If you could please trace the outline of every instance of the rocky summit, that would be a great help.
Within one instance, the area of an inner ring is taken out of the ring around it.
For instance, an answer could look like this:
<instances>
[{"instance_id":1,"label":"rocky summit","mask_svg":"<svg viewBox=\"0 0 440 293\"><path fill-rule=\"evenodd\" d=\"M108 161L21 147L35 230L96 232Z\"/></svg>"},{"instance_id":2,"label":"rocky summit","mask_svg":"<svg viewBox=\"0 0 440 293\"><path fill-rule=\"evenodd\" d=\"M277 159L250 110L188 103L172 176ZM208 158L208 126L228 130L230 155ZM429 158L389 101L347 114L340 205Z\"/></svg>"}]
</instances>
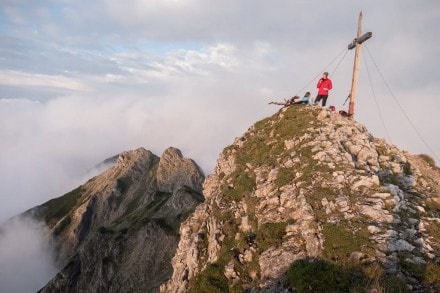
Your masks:
<instances>
[{"instance_id":1,"label":"rocky summit","mask_svg":"<svg viewBox=\"0 0 440 293\"><path fill-rule=\"evenodd\" d=\"M440 170L427 155L415 156L372 136L363 125L326 109L296 105L283 109L271 117L258 122L222 152L213 175L208 176L203 186L206 199L181 226L178 250L172 261L173 277L160 288L162 292L440 292Z\"/></svg>"},{"instance_id":2,"label":"rocky summit","mask_svg":"<svg viewBox=\"0 0 440 293\"><path fill-rule=\"evenodd\" d=\"M169 147L160 158L143 148L119 154L113 167L64 196L52 200L26 213L46 222L50 228L60 271L40 292L309 292L440 292L440 170L428 155L413 155L372 136L362 124L320 107L294 105L282 109L272 116L255 123L243 136L238 138L220 154L214 173L205 179L196 163L183 157L179 150Z\"/></svg>"},{"instance_id":3,"label":"rocky summit","mask_svg":"<svg viewBox=\"0 0 440 293\"><path fill-rule=\"evenodd\" d=\"M52 200L25 213L46 222L51 229L52 237L55 247L57 262L62 269L40 292L158 292L160 285L170 278L172 273L171 260L175 253L179 239L178 232L181 223L203 199L202 188L204 176L200 169L192 160L184 158L178 149L168 148L160 158L145 149L142 148L120 154L114 166L66 195Z\"/></svg>"}]
</instances>

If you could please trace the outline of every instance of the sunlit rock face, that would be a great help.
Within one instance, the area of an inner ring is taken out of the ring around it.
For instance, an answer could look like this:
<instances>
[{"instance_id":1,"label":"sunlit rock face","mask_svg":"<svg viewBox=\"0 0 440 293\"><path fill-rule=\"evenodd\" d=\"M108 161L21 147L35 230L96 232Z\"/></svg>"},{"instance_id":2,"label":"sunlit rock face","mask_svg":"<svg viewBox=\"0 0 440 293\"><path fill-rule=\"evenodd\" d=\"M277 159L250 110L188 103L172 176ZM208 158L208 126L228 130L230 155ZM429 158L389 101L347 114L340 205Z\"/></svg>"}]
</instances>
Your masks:
<instances>
[{"instance_id":1,"label":"sunlit rock face","mask_svg":"<svg viewBox=\"0 0 440 293\"><path fill-rule=\"evenodd\" d=\"M304 292L342 292L365 290L373 292L394 291L403 292L408 291L433 292L439 289L440 261L440 171L423 156L414 156L372 136L363 125L324 109L298 105L294 105L258 122L221 153L214 174L207 177L204 184L205 202L197 207L195 213L184 222L180 229L181 238L173 263L173 277L161 287L161 292L279 292L299 291Z\"/></svg>"}]
</instances>

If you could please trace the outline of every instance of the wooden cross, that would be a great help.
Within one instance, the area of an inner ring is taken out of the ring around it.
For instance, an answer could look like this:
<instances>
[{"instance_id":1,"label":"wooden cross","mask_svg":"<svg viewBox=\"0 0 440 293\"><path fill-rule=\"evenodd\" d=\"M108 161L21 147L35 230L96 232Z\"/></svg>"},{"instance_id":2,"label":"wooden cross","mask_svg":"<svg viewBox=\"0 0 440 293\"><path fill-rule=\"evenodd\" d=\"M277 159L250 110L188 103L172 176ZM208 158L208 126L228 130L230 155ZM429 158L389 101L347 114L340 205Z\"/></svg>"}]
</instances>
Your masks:
<instances>
[{"instance_id":1,"label":"wooden cross","mask_svg":"<svg viewBox=\"0 0 440 293\"><path fill-rule=\"evenodd\" d=\"M354 115L354 107L357 89L358 74L359 68L361 49L361 44L365 41L372 37L372 32L368 32L361 36L362 16L362 10L359 15L358 28L357 32L357 36L348 46L349 51L355 47L355 58L353 70L352 85L351 90L349 95L350 99L349 106L349 110L348 114L351 119Z\"/></svg>"}]
</instances>

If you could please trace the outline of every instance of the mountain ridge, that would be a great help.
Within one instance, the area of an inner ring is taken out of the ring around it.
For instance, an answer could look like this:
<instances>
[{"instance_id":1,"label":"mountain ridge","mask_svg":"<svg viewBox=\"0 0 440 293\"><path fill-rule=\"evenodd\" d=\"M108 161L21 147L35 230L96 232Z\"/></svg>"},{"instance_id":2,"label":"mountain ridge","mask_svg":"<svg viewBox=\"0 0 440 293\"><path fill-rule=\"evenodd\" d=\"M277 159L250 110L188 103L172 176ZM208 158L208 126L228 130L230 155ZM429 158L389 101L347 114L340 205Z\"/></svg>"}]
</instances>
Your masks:
<instances>
[{"instance_id":1,"label":"mountain ridge","mask_svg":"<svg viewBox=\"0 0 440 293\"><path fill-rule=\"evenodd\" d=\"M84 291L105 292L138 291L155 291L161 283L167 279L171 273L170 261L178 241L177 230L181 221L187 217L197 204L204 200L200 189L205 176L194 161L183 157L178 149L170 147L164 151L161 158L142 148L120 154L114 166L64 196L48 202L28 212L34 214L37 219L42 219L49 225L55 244L56 258L61 270L40 292L80 292Z\"/></svg>"},{"instance_id":2,"label":"mountain ridge","mask_svg":"<svg viewBox=\"0 0 440 293\"><path fill-rule=\"evenodd\" d=\"M197 207L195 213L182 224L180 244L173 260L174 273L172 279L161 287L161 292L286 292L290 290L323 292L328 291L408 291L433 292L439 288L439 227L440 193L438 168L432 168L423 160L373 137L362 124L324 109L295 105L281 110L272 116L256 123L221 154L214 174L207 177L204 186L206 201Z\"/></svg>"},{"instance_id":3,"label":"mountain ridge","mask_svg":"<svg viewBox=\"0 0 440 293\"><path fill-rule=\"evenodd\" d=\"M434 292L440 288L440 169L425 156L412 155L371 135L364 125L323 108L293 105L255 123L220 154L214 172L206 177L194 161L183 157L179 149L170 147L159 157L142 148L120 154L114 166L63 196L32 209L27 213L46 222L52 232L60 273L39 292L81 292L85 290L96 292L287 292L365 291L370 292Z\"/></svg>"}]
</instances>

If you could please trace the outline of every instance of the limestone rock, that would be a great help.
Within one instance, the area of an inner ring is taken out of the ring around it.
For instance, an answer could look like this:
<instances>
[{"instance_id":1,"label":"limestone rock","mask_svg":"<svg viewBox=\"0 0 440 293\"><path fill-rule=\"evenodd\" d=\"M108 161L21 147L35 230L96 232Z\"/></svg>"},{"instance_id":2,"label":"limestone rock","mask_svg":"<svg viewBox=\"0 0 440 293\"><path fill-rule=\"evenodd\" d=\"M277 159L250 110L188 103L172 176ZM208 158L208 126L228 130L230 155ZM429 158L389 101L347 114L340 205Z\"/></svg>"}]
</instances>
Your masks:
<instances>
[{"instance_id":1,"label":"limestone rock","mask_svg":"<svg viewBox=\"0 0 440 293\"><path fill-rule=\"evenodd\" d=\"M203 201L202 188L204 176L200 169L192 160L184 158L178 149L168 148L160 158L142 148L119 155L115 165L100 175L90 180L72 193L65 195L66 198L76 196L75 203L69 209L65 209L65 214L51 212L49 203L36 207L33 212L46 220L52 228L52 236L58 245L58 261L62 270L39 292L120 292L129 290L139 292L158 292L160 284L166 281L172 275L171 258L175 253L179 239L177 232L181 221ZM161 265L156 264L160 258Z\"/></svg>"},{"instance_id":2,"label":"limestone rock","mask_svg":"<svg viewBox=\"0 0 440 293\"><path fill-rule=\"evenodd\" d=\"M423 215L424 205L412 203L419 187L416 182L423 182L421 173L404 174L412 160L404 153L382 140L374 139L361 124L323 109L286 107L266 121L252 127L221 154L214 174L209 176L205 185L205 195L208 200L182 227L204 227L207 237L206 248L200 242L190 241L186 235L195 238L196 233L185 233L173 262L174 272L172 279L160 288L162 292L187 292L189 280L205 273L207 265L225 261L224 275L231 281L226 286L239 283L250 292L282 292L290 290L286 285L284 275L289 266L297 260L309 258L323 258L323 250L334 249L332 242L344 236L333 235L335 239L327 239L329 227L344 227L344 233L368 235L367 242L349 253L347 257L352 262L367 262L381 264L388 273L399 274L413 287L423 288L423 284L413 282L413 278L400 271L399 254L427 251L424 257L415 256L408 259L420 265L427 259L435 258L430 245L415 227L427 228L423 221L412 222L407 213ZM316 118L303 133L287 133L278 130L291 126L299 116L303 119L311 114ZM253 153L243 153L244 149L258 151L258 147L253 145L261 141L267 153L267 164L259 157L253 157ZM248 181L244 182L234 171L245 170ZM230 192L239 188L242 192L241 196L231 197ZM373 249L368 255L363 249L364 244ZM250 158L242 163L238 163L243 157ZM275 239L266 239L269 232ZM188 276L183 283L182 276ZM373 292L376 288L372 287L368 290ZM185 260L184 255L190 258Z\"/></svg>"},{"instance_id":3,"label":"limestone rock","mask_svg":"<svg viewBox=\"0 0 440 293\"><path fill-rule=\"evenodd\" d=\"M411 252L415 247L406 241L402 239L399 239L399 240L391 242L388 245L388 249L391 251L407 251Z\"/></svg>"},{"instance_id":4,"label":"limestone rock","mask_svg":"<svg viewBox=\"0 0 440 293\"><path fill-rule=\"evenodd\" d=\"M412 160L393 146L388 146L384 140L374 139L361 124L325 110L304 107L284 109L261 125L252 127L245 135L234 142L240 148L228 148L221 155L217 165L226 167L218 168L210 181L217 183L205 190L208 201L202 215L197 213L183 225L205 226L209 237L206 256L202 257L199 253L186 267L180 257L173 260L175 270L172 280L162 287L162 292L180 292L182 284L178 277L185 271L202 273L206 266L226 257L221 251L233 251L237 259L229 259L224 272L234 285L237 271L246 275L240 277L243 287L252 292L282 292L287 290L284 275L288 267L297 260L313 257L322 258L324 249L333 249L332 238L326 231L332 226L345 227L342 233L369 235L367 246L373 248L374 254L366 255L361 245L346 256L353 262L373 262L382 265L388 273L399 274L413 286L420 288L424 286L400 271L399 254L433 250L420 234L419 226L427 231L425 222L411 220L407 213L422 215L426 210L423 205L413 203L413 197L419 188L416 182L423 182L421 173L404 174ZM240 165L238 157L253 158L251 153L241 153L242 149L253 149L251 142L264 141L264 149L277 143L273 138L277 138L281 142L277 153L266 150L276 159L276 163L265 163L256 157ZM298 116L305 117L310 112L316 117L312 128L306 128L306 134L276 132L283 126L288 127ZM229 177L225 170L245 170L252 180L245 187L238 177ZM187 246L179 246L178 254L195 249L194 242L187 242ZM237 198L229 198L229 190L240 188L244 192ZM415 263L422 264L426 261L424 257L415 256L408 259ZM268 231L281 238L266 241ZM431 252L426 252L426 259L435 258ZM216 249L210 249L212 242L216 244ZM228 237L229 229L236 232ZM215 222L215 228L208 223ZM368 288L372 293L376 288ZM192 222L197 218L200 222ZM244 280L252 280L251 284ZM190 274L195 277L198 273Z\"/></svg>"}]
</instances>

